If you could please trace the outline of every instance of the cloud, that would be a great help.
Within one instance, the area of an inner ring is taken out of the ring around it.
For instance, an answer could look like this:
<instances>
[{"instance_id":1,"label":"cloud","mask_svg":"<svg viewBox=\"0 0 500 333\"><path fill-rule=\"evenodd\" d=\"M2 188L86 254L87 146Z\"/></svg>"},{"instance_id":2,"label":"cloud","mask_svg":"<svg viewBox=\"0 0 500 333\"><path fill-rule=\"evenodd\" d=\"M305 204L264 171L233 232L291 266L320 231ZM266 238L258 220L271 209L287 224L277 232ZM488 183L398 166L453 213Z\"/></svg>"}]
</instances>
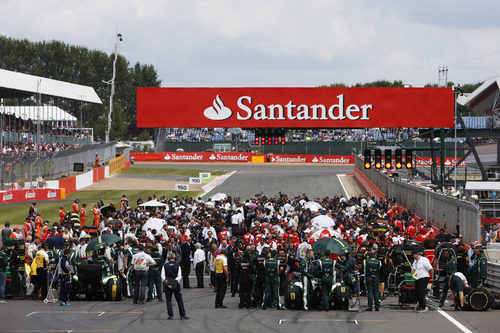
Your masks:
<instances>
[{"instance_id":1,"label":"cloud","mask_svg":"<svg viewBox=\"0 0 500 333\"><path fill-rule=\"evenodd\" d=\"M59 40L113 53L115 33L123 33L124 41L119 46L119 52L132 61L154 64L165 86L312 86L334 82L350 84L380 79L399 80L418 86L430 82L437 82L437 66L453 64L495 51L496 39L500 32L500 26L496 17L500 5L490 1L490 6L480 6L474 3L459 3L449 0L437 1L423 0L417 3L383 0L375 1L319 0L267 0L239 1L229 0L193 1L152 0L148 1L120 0L95 1L83 0L76 3L60 0L31 1L3 0L0 4L0 33L11 37L35 40ZM461 83L475 82L496 73L500 66L499 55L450 67L450 78Z\"/></svg>"}]
</instances>

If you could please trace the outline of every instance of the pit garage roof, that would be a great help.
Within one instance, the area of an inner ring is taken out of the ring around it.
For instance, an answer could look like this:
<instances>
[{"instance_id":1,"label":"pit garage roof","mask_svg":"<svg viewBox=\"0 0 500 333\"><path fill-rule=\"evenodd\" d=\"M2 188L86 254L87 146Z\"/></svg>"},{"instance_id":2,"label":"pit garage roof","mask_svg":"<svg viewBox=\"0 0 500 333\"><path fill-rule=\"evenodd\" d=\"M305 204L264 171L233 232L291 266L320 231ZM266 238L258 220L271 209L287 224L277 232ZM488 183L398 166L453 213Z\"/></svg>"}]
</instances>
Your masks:
<instances>
[{"instance_id":1,"label":"pit garage roof","mask_svg":"<svg viewBox=\"0 0 500 333\"><path fill-rule=\"evenodd\" d=\"M8 106L0 107L0 114L13 115L17 118L24 120L31 120L33 121L38 120L38 116L43 121L77 121L77 118L68 113L62 109L56 106L46 105L42 105L39 110L37 106ZM37 115L40 110L40 116Z\"/></svg>"},{"instance_id":2,"label":"pit garage roof","mask_svg":"<svg viewBox=\"0 0 500 333\"><path fill-rule=\"evenodd\" d=\"M474 191L474 190L479 191L500 191L500 182L479 181L467 181L466 183L465 190L469 190Z\"/></svg>"},{"instance_id":3,"label":"pit garage roof","mask_svg":"<svg viewBox=\"0 0 500 333\"><path fill-rule=\"evenodd\" d=\"M96 92L92 87L75 84L51 79L17 72L0 69L0 92L14 93L18 93L26 95L32 95L40 93L46 95L99 104L103 104ZM40 82L39 90L38 87L38 83Z\"/></svg>"},{"instance_id":4,"label":"pit garage roof","mask_svg":"<svg viewBox=\"0 0 500 333\"><path fill-rule=\"evenodd\" d=\"M456 101L460 104L468 107L475 113L479 115L487 114L491 114L492 106L493 106L496 93L500 90L500 77L496 77L486 81L479 87L471 93L466 96L462 96L466 98L460 98Z\"/></svg>"}]
</instances>

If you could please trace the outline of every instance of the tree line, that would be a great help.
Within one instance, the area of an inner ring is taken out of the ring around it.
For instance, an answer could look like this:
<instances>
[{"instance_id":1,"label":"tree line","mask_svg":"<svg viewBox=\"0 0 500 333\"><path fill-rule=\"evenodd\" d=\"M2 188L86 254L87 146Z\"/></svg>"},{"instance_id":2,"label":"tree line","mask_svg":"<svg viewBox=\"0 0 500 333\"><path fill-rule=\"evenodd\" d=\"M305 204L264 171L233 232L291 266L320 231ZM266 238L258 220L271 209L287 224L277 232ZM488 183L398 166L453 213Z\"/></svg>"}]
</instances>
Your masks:
<instances>
[{"instance_id":1,"label":"tree line","mask_svg":"<svg viewBox=\"0 0 500 333\"><path fill-rule=\"evenodd\" d=\"M110 86L102 81L111 80L114 55L97 50L91 50L85 47L71 45L58 41L47 41L33 42L26 39L20 40L0 35L0 68L4 69L93 87L104 104L99 105L46 96L42 97L42 103L56 105L74 116L80 121L80 110L83 116L83 127L94 127L94 135L97 140L104 140L109 104ZM133 139L146 140L150 139L152 132L136 127L136 87L159 87L161 82L154 66L149 64L142 64L138 62L132 65L124 56L117 54L115 89L112 120L113 119L110 135L110 139ZM19 105L28 105L34 103L32 97L9 102Z\"/></svg>"}]
</instances>

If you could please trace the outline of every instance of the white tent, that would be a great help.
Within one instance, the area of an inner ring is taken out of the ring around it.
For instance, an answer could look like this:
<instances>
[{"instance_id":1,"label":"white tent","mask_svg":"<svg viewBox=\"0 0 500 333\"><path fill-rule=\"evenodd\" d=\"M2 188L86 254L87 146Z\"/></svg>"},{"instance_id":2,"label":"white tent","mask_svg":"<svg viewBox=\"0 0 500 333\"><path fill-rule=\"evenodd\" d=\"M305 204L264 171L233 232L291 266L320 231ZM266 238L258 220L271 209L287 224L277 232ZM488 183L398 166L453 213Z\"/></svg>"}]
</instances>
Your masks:
<instances>
[{"instance_id":1,"label":"white tent","mask_svg":"<svg viewBox=\"0 0 500 333\"><path fill-rule=\"evenodd\" d=\"M144 203L139 205L139 206L144 207L164 207L168 206L167 204L159 202L158 200L151 200Z\"/></svg>"},{"instance_id":2,"label":"white tent","mask_svg":"<svg viewBox=\"0 0 500 333\"><path fill-rule=\"evenodd\" d=\"M224 193L217 193L213 195L209 198L213 201L221 201L226 199L227 197L228 196Z\"/></svg>"},{"instance_id":3,"label":"white tent","mask_svg":"<svg viewBox=\"0 0 500 333\"><path fill-rule=\"evenodd\" d=\"M92 87L41 77L17 72L0 69L0 89L4 89L13 91L24 92L31 94L38 94L54 96L86 102L99 104L103 104L96 92Z\"/></svg>"},{"instance_id":4,"label":"white tent","mask_svg":"<svg viewBox=\"0 0 500 333\"><path fill-rule=\"evenodd\" d=\"M311 220L311 223L314 227L324 229L328 229L333 228L334 224L335 226L335 221L330 217L327 215L318 215Z\"/></svg>"},{"instance_id":5,"label":"white tent","mask_svg":"<svg viewBox=\"0 0 500 333\"><path fill-rule=\"evenodd\" d=\"M37 106L8 106L0 107L0 114L13 115L17 118L24 120L30 120L35 121L40 120L44 122L49 121L76 122L78 119L67 112L56 106L44 105L39 107Z\"/></svg>"},{"instance_id":6,"label":"white tent","mask_svg":"<svg viewBox=\"0 0 500 333\"><path fill-rule=\"evenodd\" d=\"M143 231L145 231L149 229L156 230L157 232L163 229L163 227L166 223L166 221L162 219L154 218L150 218L150 219L146 221L142 228Z\"/></svg>"},{"instance_id":7,"label":"white tent","mask_svg":"<svg viewBox=\"0 0 500 333\"><path fill-rule=\"evenodd\" d=\"M310 211L314 213L324 208L319 203L312 201L308 201L310 202L305 203L304 208L306 209L310 209Z\"/></svg>"}]
</instances>

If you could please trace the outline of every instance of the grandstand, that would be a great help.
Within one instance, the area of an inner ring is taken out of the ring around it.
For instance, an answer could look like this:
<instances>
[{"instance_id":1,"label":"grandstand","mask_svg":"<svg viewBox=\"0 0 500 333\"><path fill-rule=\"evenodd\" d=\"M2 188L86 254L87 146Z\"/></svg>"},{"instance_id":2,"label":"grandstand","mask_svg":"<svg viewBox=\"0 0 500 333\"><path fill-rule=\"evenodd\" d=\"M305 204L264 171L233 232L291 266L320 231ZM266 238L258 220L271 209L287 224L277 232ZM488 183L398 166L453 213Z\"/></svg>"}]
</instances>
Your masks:
<instances>
[{"instance_id":1,"label":"grandstand","mask_svg":"<svg viewBox=\"0 0 500 333\"><path fill-rule=\"evenodd\" d=\"M71 169L73 159L69 155L78 156L79 161L89 165L88 159L94 159L95 153L87 157L79 153L80 147L93 143L93 129L81 128L77 126L77 118L66 111L54 105L42 105L42 100L53 100L58 99L100 104L101 101L93 88L66 82L0 69L0 189L29 186L38 186L36 180L45 179L67 175ZM110 150L110 156L103 157L101 162L113 157ZM73 149L75 153L66 154Z\"/></svg>"},{"instance_id":2,"label":"grandstand","mask_svg":"<svg viewBox=\"0 0 500 333\"><path fill-rule=\"evenodd\" d=\"M365 129L291 129L287 130L285 135L287 143L296 142L355 142L378 141L384 140L393 141L399 141L410 140L423 143L425 139L418 137L421 129L371 128ZM250 146L255 139L255 133L253 129L231 128L165 128L159 132L159 136L157 142L173 143L178 142L190 142L194 143L199 142L215 143L222 142L232 142L236 141L249 143ZM466 127L470 129L484 129L491 128L493 120L491 116L468 116L463 118ZM454 138L446 138L446 142L453 142ZM465 138L456 138L460 142L464 142ZM463 128L459 123L457 129Z\"/></svg>"}]
</instances>

